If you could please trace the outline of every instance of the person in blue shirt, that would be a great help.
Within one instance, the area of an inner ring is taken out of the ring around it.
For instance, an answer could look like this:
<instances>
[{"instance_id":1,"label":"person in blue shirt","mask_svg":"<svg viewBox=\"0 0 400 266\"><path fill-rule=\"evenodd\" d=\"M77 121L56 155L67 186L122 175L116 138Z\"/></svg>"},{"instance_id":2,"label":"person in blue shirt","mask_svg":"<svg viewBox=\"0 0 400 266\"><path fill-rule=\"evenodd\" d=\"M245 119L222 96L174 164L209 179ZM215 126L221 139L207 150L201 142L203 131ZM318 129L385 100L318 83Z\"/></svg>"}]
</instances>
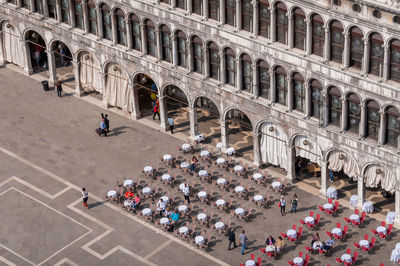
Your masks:
<instances>
[{"instance_id":1,"label":"person in blue shirt","mask_svg":"<svg viewBox=\"0 0 400 266\"><path fill-rule=\"evenodd\" d=\"M329 171L329 178L330 182L334 182L333 172L330 170Z\"/></svg>"},{"instance_id":2,"label":"person in blue shirt","mask_svg":"<svg viewBox=\"0 0 400 266\"><path fill-rule=\"evenodd\" d=\"M173 134L174 125L174 121L172 117L169 117L168 120L168 122L171 134Z\"/></svg>"},{"instance_id":3,"label":"person in blue shirt","mask_svg":"<svg viewBox=\"0 0 400 266\"><path fill-rule=\"evenodd\" d=\"M104 119L102 119L100 126L100 127L102 131L102 134L103 132L106 137L107 135L107 127Z\"/></svg>"},{"instance_id":4,"label":"person in blue shirt","mask_svg":"<svg viewBox=\"0 0 400 266\"><path fill-rule=\"evenodd\" d=\"M170 229L168 230L172 231L175 225L178 223L179 217L180 216L178 210L176 209L169 217L171 222L170 225Z\"/></svg>"}]
</instances>

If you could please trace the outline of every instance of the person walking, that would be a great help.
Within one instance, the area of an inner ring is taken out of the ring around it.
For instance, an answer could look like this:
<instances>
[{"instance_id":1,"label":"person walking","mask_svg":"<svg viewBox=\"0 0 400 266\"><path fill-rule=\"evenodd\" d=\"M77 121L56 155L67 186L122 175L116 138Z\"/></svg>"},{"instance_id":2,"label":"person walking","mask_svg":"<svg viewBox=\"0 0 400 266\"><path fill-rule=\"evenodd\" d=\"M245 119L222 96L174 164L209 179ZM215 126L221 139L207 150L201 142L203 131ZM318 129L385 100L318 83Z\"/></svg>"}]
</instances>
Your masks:
<instances>
[{"instance_id":1,"label":"person walking","mask_svg":"<svg viewBox=\"0 0 400 266\"><path fill-rule=\"evenodd\" d=\"M109 127L110 129L110 123L108 118L108 114L105 114L104 119L106 126L106 131L109 132L110 132Z\"/></svg>"},{"instance_id":2,"label":"person walking","mask_svg":"<svg viewBox=\"0 0 400 266\"><path fill-rule=\"evenodd\" d=\"M168 120L169 128L172 135L173 133L174 125L174 121L172 117L169 117Z\"/></svg>"},{"instance_id":3,"label":"person walking","mask_svg":"<svg viewBox=\"0 0 400 266\"><path fill-rule=\"evenodd\" d=\"M244 253L244 251L247 247L246 246L248 239L245 233L245 230L242 230L242 232L239 236L239 241L242 246L241 253L242 256Z\"/></svg>"},{"instance_id":4,"label":"person walking","mask_svg":"<svg viewBox=\"0 0 400 266\"><path fill-rule=\"evenodd\" d=\"M229 240L228 246L228 250L231 250L231 244L233 243L235 249L237 247L236 242L235 236L234 229L230 229L228 232L228 242Z\"/></svg>"},{"instance_id":5,"label":"person walking","mask_svg":"<svg viewBox=\"0 0 400 266\"><path fill-rule=\"evenodd\" d=\"M195 169L196 164L198 163L198 160L194 155L191 160L190 169L190 173L192 176Z\"/></svg>"},{"instance_id":6,"label":"person walking","mask_svg":"<svg viewBox=\"0 0 400 266\"><path fill-rule=\"evenodd\" d=\"M286 215L285 210L286 205L286 201L284 197L285 196L281 196L279 203L281 215L284 216Z\"/></svg>"},{"instance_id":7,"label":"person walking","mask_svg":"<svg viewBox=\"0 0 400 266\"><path fill-rule=\"evenodd\" d=\"M56 89L58 97L62 97L62 88L61 83L59 80L56 84Z\"/></svg>"},{"instance_id":8,"label":"person walking","mask_svg":"<svg viewBox=\"0 0 400 266\"><path fill-rule=\"evenodd\" d=\"M101 134L105 134L103 135L107 136L107 130L106 130L107 128L105 123L105 119L102 119L100 126L101 132L100 134L99 132L99 136L101 136Z\"/></svg>"},{"instance_id":9,"label":"person walking","mask_svg":"<svg viewBox=\"0 0 400 266\"><path fill-rule=\"evenodd\" d=\"M159 108L158 107L157 102L153 107L153 120L155 120L155 119L156 114L159 120L160 120Z\"/></svg>"},{"instance_id":10,"label":"person walking","mask_svg":"<svg viewBox=\"0 0 400 266\"><path fill-rule=\"evenodd\" d=\"M34 53L34 59L35 57L36 66L35 66L38 70L40 67L40 63L39 65L40 61L40 52L37 48Z\"/></svg>"},{"instance_id":11,"label":"person walking","mask_svg":"<svg viewBox=\"0 0 400 266\"><path fill-rule=\"evenodd\" d=\"M330 182L334 182L333 172L330 170L329 171L329 180Z\"/></svg>"},{"instance_id":12,"label":"person walking","mask_svg":"<svg viewBox=\"0 0 400 266\"><path fill-rule=\"evenodd\" d=\"M294 196L291 202L292 206L291 211L290 209L290 213L294 213L292 212L296 213L298 203L298 199L297 194L294 194Z\"/></svg>"},{"instance_id":13,"label":"person walking","mask_svg":"<svg viewBox=\"0 0 400 266\"><path fill-rule=\"evenodd\" d=\"M82 189L83 205L84 207L88 209L88 203L87 205L88 197L88 191L87 193L86 188L83 187Z\"/></svg>"},{"instance_id":14,"label":"person walking","mask_svg":"<svg viewBox=\"0 0 400 266\"><path fill-rule=\"evenodd\" d=\"M184 189L183 187L182 191L184 194L184 199L187 200L188 204L190 203L190 199L189 196L190 194L189 185L185 183L184 185Z\"/></svg>"}]
</instances>

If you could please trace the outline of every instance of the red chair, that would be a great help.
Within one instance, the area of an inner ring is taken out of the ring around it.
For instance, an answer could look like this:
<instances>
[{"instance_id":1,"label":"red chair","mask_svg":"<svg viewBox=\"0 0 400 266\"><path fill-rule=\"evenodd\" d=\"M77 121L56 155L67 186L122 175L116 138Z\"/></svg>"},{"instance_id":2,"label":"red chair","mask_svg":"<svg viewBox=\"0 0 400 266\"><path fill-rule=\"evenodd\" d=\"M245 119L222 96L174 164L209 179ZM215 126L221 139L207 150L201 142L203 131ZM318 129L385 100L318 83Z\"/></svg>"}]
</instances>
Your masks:
<instances>
[{"instance_id":1,"label":"red chair","mask_svg":"<svg viewBox=\"0 0 400 266\"><path fill-rule=\"evenodd\" d=\"M360 248L360 245L358 243L354 242L353 241L353 245L358 249Z\"/></svg>"},{"instance_id":2,"label":"red chair","mask_svg":"<svg viewBox=\"0 0 400 266\"><path fill-rule=\"evenodd\" d=\"M261 248L259 249L262 254L265 254L266 253L266 249L265 248Z\"/></svg>"},{"instance_id":3,"label":"red chair","mask_svg":"<svg viewBox=\"0 0 400 266\"><path fill-rule=\"evenodd\" d=\"M261 266L262 262L262 258L260 257L258 257L257 260L256 266Z\"/></svg>"},{"instance_id":4,"label":"red chair","mask_svg":"<svg viewBox=\"0 0 400 266\"><path fill-rule=\"evenodd\" d=\"M341 223L339 221L336 226L337 228L341 228Z\"/></svg>"},{"instance_id":5,"label":"red chair","mask_svg":"<svg viewBox=\"0 0 400 266\"><path fill-rule=\"evenodd\" d=\"M310 217L314 217L314 212L312 211L310 211L309 214Z\"/></svg>"},{"instance_id":6,"label":"red chair","mask_svg":"<svg viewBox=\"0 0 400 266\"><path fill-rule=\"evenodd\" d=\"M315 226L315 222L313 223L307 223L306 225L309 229L313 229Z\"/></svg>"},{"instance_id":7,"label":"red chair","mask_svg":"<svg viewBox=\"0 0 400 266\"><path fill-rule=\"evenodd\" d=\"M352 258L352 264L355 265L355 263L357 260L359 254L356 250L353 255L354 255Z\"/></svg>"},{"instance_id":8,"label":"red chair","mask_svg":"<svg viewBox=\"0 0 400 266\"><path fill-rule=\"evenodd\" d=\"M297 228L297 227L294 223L292 226L293 231L294 230L298 229Z\"/></svg>"},{"instance_id":9,"label":"red chair","mask_svg":"<svg viewBox=\"0 0 400 266\"><path fill-rule=\"evenodd\" d=\"M297 233L297 238L300 242L301 235L302 237L303 228L301 227L299 227L299 231Z\"/></svg>"},{"instance_id":10,"label":"red chair","mask_svg":"<svg viewBox=\"0 0 400 266\"><path fill-rule=\"evenodd\" d=\"M375 235L378 235L378 232L376 230L372 229L371 228L371 232Z\"/></svg>"},{"instance_id":11,"label":"red chair","mask_svg":"<svg viewBox=\"0 0 400 266\"><path fill-rule=\"evenodd\" d=\"M283 238L287 238L287 235L281 232L280 233L282 237Z\"/></svg>"},{"instance_id":12,"label":"red chair","mask_svg":"<svg viewBox=\"0 0 400 266\"><path fill-rule=\"evenodd\" d=\"M319 214L317 214L314 225L316 226L319 222L321 217L321 215Z\"/></svg>"},{"instance_id":13,"label":"red chair","mask_svg":"<svg viewBox=\"0 0 400 266\"><path fill-rule=\"evenodd\" d=\"M348 219L350 218L344 217L345 222L348 224L352 224L352 220Z\"/></svg>"},{"instance_id":14,"label":"red chair","mask_svg":"<svg viewBox=\"0 0 400 266\"><path fill-rule=\"evenodd\" d=\"M271 258L275 257L275 253L273 252L267 252L267 255Z\"/></svg>"},{"instance_id":15,"label":"red chair","mask_svg":"<svg viewBox=\"0 0 400 266\"><path fill-rule=\"evenodd\" d=\"M386 227L386 223L387 222L383 221L381 222L381 226Z\"/></svg>"},{"instance_id":16,"label":"red chair","mask_svg":"<svg viewBox=\"0 0 400 266\"><path fill-rule=\"evenodd\" d=\"M338 201L335 201L335 206L334 204L333 212L336 213L340 204Z\"/></svg>"},{"instance_id":17,"label":"red chair","mask_svg":"<svg viewBox=\"0 0 400 266\"><path fill-rule=\"evenodd\" d=\"M350 255L351 253L351 249L346 249L346 253Z\"/></svg>"},{"instance_id":18,"label":"red chair","mask_svg":"<svg viewBox=\"0 0 400 266\"><path fill-rule=\"evenodd\" d=\"M376 238L372 237L371 240L370 245L370 249L373 249L371 248L375 245L376 239Z\"/></svg>"},{"instance_id":19,"label":"red chair","mask_svg":"<svg viewBox=\"0 0 400 266\"><path fill-rule=\"evenodd\" d=\"M287 237L290 242L296 242L297 240L297 238L293 238L288 236Z\"/></svg>"},{"instance_id":20,"label":"red chair","mask_svg":"<svg viewBox=\"0 0 400 266\"><path fill-rule=\"evenodd\" d=\"M359 215L359 210L357 209L355 209L355 214Z\"/></svg>"},{"instance_id":21,"label":"red chair","mask_svg":"<svg viewBox=\"0 0 400 266\"><path fill-rule=\"evenodd\" d=\"M369 239L369 235L367 234L364 235L364 240L368 240Z\"/></svg>"},{"instance_id":22,"label":"red chair","mask_svg":"<svg viewBox=\"0 0 400 266\"><path fill-rule=\"evenodd\" d=\"M251 260L255 261L253 260L255 260L255 254L253 253L251 253Z\"/></svg>"},{"instance_id":23,"label":"red chair","mask_svg":"<svg viewBox=\"0 0 400 266\"><path fill-rule=\"evenodd\" d=\"M319 210L323 212L326 210L321 206L318 206Z\"/></svg>"},{"instance_id":24,"label":"red chair","mask_svg":"<svg viewBox=\"0 0 400 266\"><path fill-rule=\"evenodd\" d=\"M326 234L330 237L334 236L333 235L331 232L327 231L326 230Z\"/></svg>"},{"instance_id":25,"label":"red chair","mask_svg":"<svg viewBox=\"0 0 400 266\"><path fill-rule=\"evenodd\" d=\"M304 262L304 266L307 266L310 260L310 256L307 254Z\"/></svg>"},{"instance_id":26,"label":"red chair","mask_svg":"<svg viewBox=\"0 0 400 266\"><path fill-rule=\"evenodd\" d=\"M306 251L310 253L311 252L313 252L313 249L310 247L309 246L305 246Z\"/></svg>"},{"instance_id":27,"label":"red chair","mask_svg":"<svg viewBox=\"0 0 400 266\"><path fill-rule=\"evenodd\" d=\"M333 210L325 209L326 214L331 215L335 212Z\"/></svg>"},{"instance_id":28,"label":"red chair","mask_svg":"<svg viewBox=\"0 0 400 266\"><path fill-rule=\"evenodd\" d=\"M386 237L388 238L390 235L393 229L393 224L389 224Z\"/></svg>"},{"instance_id":29,"label":"red chair","mask_svg":"<svg viewBox=\"0 0 400 266\"><path fill-rule=\"evenodd\" d=\"M342 236L340 237L344 238L346 235L348 230L348 226L346 224L343 229Z\"/></svg>"},{"instance_id":30,"label":"red chair","mask_svg":"<svg viewBox=\"0 0 400 266\"><path fill-rule=\"evenodd\" d=\"M341 264L344 262L340 259L342 258L336 258L336 262L340 264Z\"/></svg>"},{"instance_id":31,"label":"red chair","mask_svg":"<svg viewBox=\"0 0 400 266\"><path fill-rule=\"evenodd\" d=\"M362 212L360 220L360 224L363 224L364 220L365 221L367 213L366 215L366 212Z\"/></svg>"},{"instance_id":32,"label":"red chair","mask_svg":"<svg viewBox=\"0 0 400 266\"><path fill-rule=\"evenodd\" d=\"M332 204L333 200L332 198L328 198L328 203Z\"/></svg>"},{"instance_id":33,"label":"red chair","mask_svg":"<svg viewBox=\"0 0 400 266\"><path fill-rule=\"evenodd\" d=\"M245 264L241 263L240 266L245 266Z\"/></svg>"},{"instance_id":34,"label":"red chair","mask_svg":"<svg viewBox=\"0 0 400 266\"><path fill-rule=\"evenodd\" d=\"M293 261L288 261L288 264L291 266L296 266Z\"/></svg>"},{"instance_id":35,"label":"red chair","mask_svg":"<svg viewBox=\"0 0 400 266\"><path fill-rule=\"evenodd\" d=\"M303 257L303 252L301 251L299 251L299 257L303 258L301 257Z\"/></svg>"},{"instance_id":36,"label":"red chair","mask_svg":"<svg viewBox=\"0 0 400 266\"><path fill-rule=\"evenodd\" d=\"M305 221L300 219L299 220L300 224L304 225L305 223Z\"/></svg>"}]
</instances>

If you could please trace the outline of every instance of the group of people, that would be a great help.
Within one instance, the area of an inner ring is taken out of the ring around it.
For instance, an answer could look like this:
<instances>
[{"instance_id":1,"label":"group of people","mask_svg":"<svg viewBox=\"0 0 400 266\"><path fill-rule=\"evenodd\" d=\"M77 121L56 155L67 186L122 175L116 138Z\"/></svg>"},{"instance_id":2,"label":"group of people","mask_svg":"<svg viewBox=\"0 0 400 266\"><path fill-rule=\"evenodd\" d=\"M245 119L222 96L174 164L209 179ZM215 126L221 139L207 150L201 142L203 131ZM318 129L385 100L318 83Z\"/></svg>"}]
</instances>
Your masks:
<instances>
[{"instance_id":1,"label":"group of people","mask_svg":"<svg viewBox=\"0 0 400 266\"><path fill-rule=\"evenodd\" d=\"M126 207L128 211L137 213L137 210L140 204L141 199L140 198L137 194L135 195L131 189L125 192L125 199L124 204Z\"/></svg>"},{"instance_id":2,"label":"group of people","mask_svg":"<svg viewBox=\"0 0 400 266\"><path fill-rule=\"evenodd\" d=\"M159 213L161 218L164 217L169 218L170 222L168 226L168 231L173 231L173 230L175 226L178 222L180 217L179 211L178 209L174 209L172 212L167 206L167 202L161 197L157 203L157 210Z\"/></svg>"},{"instance_id":3,"label":"group of people","mask_svg":"<svg viewBox=\"0 0 400 266\"><path fill-rule=\"evenodd\" d=\"M105 114L101 113L102 120L101 121L100 126L101 127L96 129L96 133L100 136L102 135L107 136L107 134L110 130L110 123L108 118L108 114Z\"/></svg>"},{"instance_id":4,"label":"group of people","mask_svg":"<svg viewBox=\"0 0 400 266\"><path fill-rule=\"evenodd\" d=\"M318 233L316 233L312 236L311 237L311 248L315 251L322 250L323 252L323 253L327 254L328 250L332 248L335 244L335 242L332 236L329 236L327 240L324 242L321 241Z\"/></svg>"},{"instance_id":5,"label":"group of people","mask_svg":"<svg viewBox=\"0 0 400 266\"><path fill-rule=\"evenodd\" d=\"M280 210L281 215L284 216L286 215L286 200L283 195L282 195L278 204L279 204ZM292 206L290 211L288 212L292 213L296 213L297 211L298 201L298 197L295 193L291 201L291 206Z\"/></svg>"}]
</instances>

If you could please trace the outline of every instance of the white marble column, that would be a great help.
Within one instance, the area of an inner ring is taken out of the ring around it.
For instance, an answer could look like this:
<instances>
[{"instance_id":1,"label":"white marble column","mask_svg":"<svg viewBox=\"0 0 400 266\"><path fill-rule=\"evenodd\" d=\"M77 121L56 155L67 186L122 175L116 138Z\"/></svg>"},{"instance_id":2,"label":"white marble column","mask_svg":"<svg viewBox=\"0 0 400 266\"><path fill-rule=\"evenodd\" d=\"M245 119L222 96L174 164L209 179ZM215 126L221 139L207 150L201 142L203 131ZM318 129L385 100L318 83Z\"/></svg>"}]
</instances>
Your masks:
<instances>
[{"instance_id":1,"label":"white marble column","mask_svg":"<svg viewBox=\"0 0 400 266\"><path fill-rule=\"evenodd\" d=\"M87 4L84 0L84 3L82 3L83 20L83 26L84 34L88 34L90 30L89 20L89 16Z\"/></svg>"},{"instance_id":2,"label":"white marble column","mask_svg":"<svg viewBox=\"0 0 400 266\"><path fill-rule=\"evenodd\" d=\"M347 101L345 97L341 97L341 102L342 106L341 111L342 109L341 124L341 131L344 132L347 130L347 118L348 114Z\"/></svg>"},{"instance_id":3,"label":"white marble column","mask_svg":"<svg viewBox=\"0 0 400 266\"><path fill-rule=\"evenodd\" d=\"M388 80L389 76L389 61L390 47L387 45L385 45L384 48L384 57L383 70L382 77L385 82Z\"/></svg>"},{"instance_id":4,"label":"white marble column","mask_svg":"<svg viewBox=\"0 0 400 266\"><path fill-rule=\"evenodd\" d=\"M257 98L259 94L259 74L257 70L257 66L256 64L252 64L252 89L251 94L252 92L253 97Z\"/></svg>"},{"instance_id":5,"label":"white marble column","mask_svg":"<svg viewBox=\"0 0 400 266\"><path fill-rule=\"evenodd\" d=\"M98 34L99 39L102 39L103 37L103 22L101 9L98 7L96 7L97 18Z\"/></svg>"},{"instance_id":6,"label":"white marble column","mask_svg":"<svg viewBox=\"0 0 400 266\"><path fill-rule=\"evenodd\" d=\"M0 66L4 64L5 64L5 54L4 50L3 41L4 35L5 35L3 31L2 32L0 28Z\"/></svg>"},{"instance_id":7,"label":"white marble column","mask_svg":"<svg viewBox=\"0 0 400 266\"><path fill-rule=\"evenodd\" d=\"M190 136L191 140L195 140L194 139L198 132L198 127L197 112L197 108L195 107L190 107L189 109L189 113L190 131Z\"/></svg>"},{"instance_id":8,"label":"white marble column","mask_svg":"<svg viewBox=\"0 0 400 266\"><path fill-rule=\"evenodd\" d=\"M132 119L137 120L141 116L139 102L138 91L137 84L133 84L132 93L131 92L132 98L131 97L132 103L132 111L131 115Z\"/></svg>"},{"instance_id":9,"label":"white marble column","mask_svg":"<svg viewBox=\"0 0 400 266\"><path fill-rule=\"evenodd\" d=\"M305 96L305 113L306 117L312 116L311 115L312 108L311 91L311 86L310 86L307 81L305 84L304 82Z\"/></svg>"},{"instance_id":10,"label":"white marble column","mask_svg":"<svg viewBox=\"0 0 400 266\"><path fill-rule=\"evenodd\" d=\"M178 65L178 41L176 36L171 36L172 50L172 63L174 67L177 67Z\"/></svg>"},{"instance_id":11,"label":"white marble column","mask_svg":"<svg viewBox=\"0 0 400 266\"><path fill-rule=\"evenodd\" d=\"M49 16L48 2L47 0L43 0L43 5L42 3L43 7L43 13L45 18L48 18Z\"/></svg>"},{"instance_id":12,"label":"white marble column","mask_svg":"<svg viewBox=\"0 0 400 266\"><path fill-rule=\"evenodd\" d=\"M133 46L132 39L132 30L130 20L129 21L128 16L125 17L126 33L126 43L127 41L126 45L128 49L128 50L132 50Z\"/></svg>"},{"instance_id":13,"label":"white marble column","mask_svg":"<svg viewBox=\"0 0 400 266\"><path fill-rule=\"evenodd\" d=\"M369 71L370 53L370 48L369 41L366 37L364 40L364 51L362 63L363 63L361 73L363 75L368 75Z\"/></svg>"},{"instance_id":14,"label":"white marble column","mask_svg":"<svg viewBox=\"0 0 400 266\"><path fill-rule=\"evenodd\" d=\"M177 6L177 0L170 0L170 7L171 9L175 9Z\"/></svg>"},{"instance_id":15,"label":"white marble column","mask_svg":"<svg viewBox=\"0 0 400 266\"><path fill-rule=\"evenodd\" d=\"M106 81L107 77L107 69L106 72L101 72L101 74L102 94L103 98L102 99L102 104L104 108L109 108L109 105L107 99Z\"/></svg>"},{"instance_id":16,"label":"white marble column","mask_svg":"<svg viewBox=\"0 0 400 266\"><path fill-rule=\"evenodd\" d=\"M331 43L330 36L330 30L329 26L326 26L325 29L325 38L324 47L323 62L326 63L330 61L330 41Z\"/></svg>"},{"instance_id":17,"label":"white marble column","mask_svg":"<svg viewBox=\"0 0 400 266\"><path fill-rule=\"evenodd\" d=\"M219 17L219 23L220 21L219 25L224 25L226 22L226 0L220 0Z\"/></svg>"},{"instance_id":18,"label":"white marble column","mask_svg":"<svg viewBox=\"0 0 400 266\"><path fill-rule=\"evenodd\" d=\"M21 37L20 41L21 42L21 47L23 47L23 51L25 51L24 55L23 53L24 63L24 71L25 75L29 75L33 74L32 61L31 53L29 43L24 41Z\"/></svg>"},{"instance_id":19,"label":"white marble column","mask_svg":"<svg viewBox=\"0 0 400 266\"><path fill-rule=\"evenodd\" d=\"M168 115L167 104L167 100L165 96L161 96L163 97L159 97L160 117L160 126L162 131L165 132L168 128L167 124L168 122Z\"/></svg>"},{"instance_id":20,"label":"white marble column","mask_svg":"<svg viewBox=\"0 0 400 266\"><path fill-rule=\"evenodd\" d=\"M192 0L186 0L186 4L187 10L186 14L189 15L191 15L193 11L193 7Z\"/></svg>"},{"instance_id":21,"label":"white marble column","mask_svg":"<svg viewBox=\"0 0 400 266\"><path fill-rule=\"evenodd\" d=\"M140 24L141 34L141 46L142 56L148 54L147 41L147 37L146 26L142 23Z\"/></svg>"},{"instance_id":22,"label":"white marble column","mask_svg":"<svg viewBox=\"0 0 400 266\"><path fill-rule=\"evenodd\" d=\"M206 78L210 77L210 60L208 51L207 46L205 43L203 47L204 63L204 75Z\"/></svg>"},{"instance_id":23,"label":"white marble column","mask_svg":"<svg viewBox=\"0 0 400 266\"><path fill-rule=\"evenodd\" d=\"M286 103L288 108L287 109L288 111L292 111L293 110L294 102L294 96L293 89L294 91L292 79L289 75L286 77L287 81L288 90L287 97L287 103Z\"/></svg>"},{"instance_id":24,"label":"white marble column","mask_svg":"<svg viewBox=\"0 0 400 266\"><path fill-rule=\"evenodd\" d=\"M157 44L156 50L156 54L157 52L156 57L159 59L157 60L162 60L163 56L162 51L162 42L161 31L157 29L155 30L156 40L156 46Z\"/></svg>"},{"instance_id":25,"label":"white marble column","mask_svg":"<svg viewBox=\"0 0 400 266\"><path fill-rule=\"evenodd\" d=\"M209 17L209 9L208 0L203 0L203 20L207 20ZM220 0L222 1L224 0Z\"/></svg>"},{"instance_id":26,"label":"white marble column","mask_svg":"<svg viewBox=\"0 0 400 266\"><path fill-rule=\"evenodd\" d=\"M350 33L346 32L344 34L344 50L342 56L343 54L342 63L342 67L343 69L347 69L349 67L350 57L350 39L349 34Z\"/></svg>"},{"instance_id":27,"label":"white marble column","mask_svg":"<svg viewBox=\"0 0 400 266\"><path fill-rule=\"evenodd\" d=\"M290 145L286 145L287 159L287 178L290 180L294 180L295 178L295 159L296 159L294 147Z\"/></svg>"},{"instance_id":28,"label":"white marble column","mask_svg":"<svg viewBox=\"0 0 400 266\"><path fill-rule=\"evenodd\" d=\"M235 18L236 20L235 22L236 30L241 30L242 28L242 0L236 0L236 14Z\"/></svg>"},{"instance_id":29,"label":"white marble column","mask_svg":"<svg viewBox=\"0 0 400 266\"><path fill-rule=\"evenodd\" d=\"M225 54L221 52L219 53L220 61L220 78L221 84L226 84L226 60L224 55Z\"/></svg>"},{"instance_id":30,"label":"white marble column","mask_svg":"<svg viewBox=\"0 0 400 266\"><path fill-rule=\"evenodd\" d=\"M307 20L306 23L306 33L307 31L306 40L306 55L310 55L312 52L312 37L313 39L312 32L312 22L309 20Z\"/></svg>"},{"instance_id":31,"label":"white marble column","mask_svg":"<svg viewBox=\"0 0 400 266\"><path fill-rule=\"evenodd\" d=\"M276 40L276 10L271 8L270 13L270 39L271 43L275 42Z\"/></svg>"},{"instance_id":32,"label":"white marble column","mask_svg":"<svg viewBox=\"0 0 400 266\"><path fill-rule=\"evenodd\" d=\"M328 168L328 162L326 161L320 161L319 164L321 168L321 184L320 195L326 198L327 196L326 191L327 193L327 186L328 188L327 182L329 169Z\"/></svg>"},{"instance_id":33,"label":"white marble column","mask_svg":"<svg viewBox=\"0 0 400 266\"><path fill-rule=\"evenodd\" d=\"M220 119L221 133L222 151L225 151L229 146L229 128L228 121L225 121Z\"/></svg>"},{"instance_id":34,"label":"white marble column","mask_svg":"<svg viewBox=\"0 0 400 266\"><path fill-rule=\"evenodd\" d=\"M30 12L28 13L31 13L35 11L35 7L34 0L29 0L29 10Z\"/></svg>"},{"instance_id":35,"label":"white marble column","mask_svg":"<svg viewBox=\"0 0 400 266\"><path fill-rule=\"evenodd\" d=\"M358 198L357 207L360 209L362 209L362 206L365 200L365 185L363 181L363 178L360 174L357 178L357 190Z\"/></svg>"},{"instance_id":36,"label":"white marble column","mask_svg":"<svg viewBox=\"0 0 400 266\"><path fill-rule=\"evenodd\" d=\"M269 95L269 99L271 104L275 102L276 100L276 77L275 72L272 68L270 72L270 84Z\"/></svg>"},{"instance_id":37,"label":"white marble column","mask_svg":"<svg viewBox=\"0 0 400 266\"><path fill-rule=\"evenodd\" d=\"M288 15L288 24L287 43L287 47L290 49L294 47L294 18L292 14L290 12Z\"/></svg>"},{"instance_id":38,"label":"white marble column","mask_svg":"<svg viewBox=\"0 0 400 266\"><path fill-rule=\"evenodd\" d=\"M78 62L74 60L73 59L72 63L74 75L75 87L75 95L80 97L81 96L83 92L80 81L80 77L79 62Z\"/></svg>"},{"instance_id":39,"label":"white marble column","mask_svg":"<svg viewBox=\"0 0 400 266\"><path fill-rule=\"evenodd\" d=\"M57 81L56 66L55 55L54 51L48 50L46 50L47 55L48 59L49 78L49 84L53 86Z\"/></svg>"},{"instance_id":40,"label":"white marble column","mask_svg":"<svg viewBox=\"0 0 400 266\"><path fill-rule=\"evenodd\" d=\"M253 11L253 23L252 32L253 32L252 36L255 37L259 35L259 0L254 0L252 1Z\"/></svg>"},{"instance_id":41,"label":"white marble column","mask_svg":"<svg viewBox=\"0 0 400 266\"><path fill-rule=\"evenodd\" d=\"M238 58L235 59L236 67L236 89L238 92L242 90L242 60Z\"/></svg>"},{"instance_id":42,"label":"white marble column","mask_svg":"<svg viewBox=\"0 0 400 266\"><path fill-rule=\"evenodd\" d=\"M380 112L380 125L378 139L378 145L384 145L386 136L386 116L384 111L382 109Z\"/></svg>"},{"instance_id":43,"label":"white marble column","mask_svg":"<svg viewBox=\"0 0 400 266\"><path fill-rule=\"evenodd\" d=\"M395 193L395 211L396 215L394 220L394 224L397 226L400 226L400 192L398 187L397 186Z\"/></svg>"},{"instance_id":44,"label":"white marble column","mask_svg":"<svg viewBox=\"0 0 400 266\"><path fill-rule=\"evenodd\" d=\"M254 132L254 130L252 133L253 137L253 148L254 158L253 165L257 167L259 167L261 164L261 160L260 143L260 139L261 133L259 132Z\"/></svg>"},{"instance_id":45,"label":"white marble column","mask_svg":"<svg viewBox=\"0 0 400 266\"><path fill-rule=\"evenodd\" d=\"M112 41L113 45L116 45L118 42L118 31L117 27L116 14L112 13L111 14L111 27L112 37Z\"/></svg>"},{"instance_id":46,"label":"white marble column","mask_svg":"<svg viewBox=\"0 0 400 266\"><path fill-rule=\"evenodd\" d=\"M362 105L361 108L360 120L359 131L359 137L364 139L365 135L367 120L367 114L365 105Z\"/></svg>"}]
</instances>

